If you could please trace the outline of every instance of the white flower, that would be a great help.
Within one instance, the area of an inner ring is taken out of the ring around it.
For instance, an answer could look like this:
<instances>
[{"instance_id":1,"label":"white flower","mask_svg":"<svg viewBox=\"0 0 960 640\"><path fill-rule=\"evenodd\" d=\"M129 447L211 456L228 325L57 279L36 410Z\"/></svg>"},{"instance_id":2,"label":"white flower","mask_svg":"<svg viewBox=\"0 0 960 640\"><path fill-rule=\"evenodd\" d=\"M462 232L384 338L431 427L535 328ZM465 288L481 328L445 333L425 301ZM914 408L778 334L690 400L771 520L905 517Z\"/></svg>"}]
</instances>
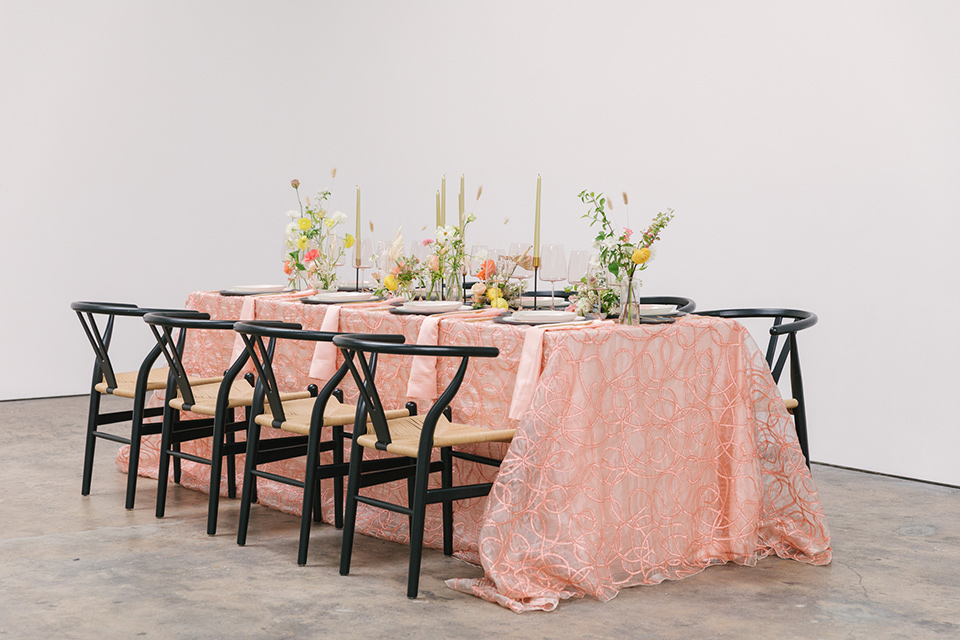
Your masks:
<instances>
[{"instance_id":1,"label":"white flower","mask_svg":"<svg viewBox=\"0 0 960 640\"><path fill-rule=\"evenodd\" d=\"M297 220L301 217L300 212L292 210L290 210L286 212L286 216L292 219Z\"/></svg>"},{"instance_id":2,"label":"white flower","mask_svg":"<svg viewBox=\"0 0 960 640\"><path fill-rule=\"evenodd\" d=\"M616 238L612 236L606 238L601 242L602 246L608 250L612 250L617 247L618 242Z\"/></svg>"},{"instance_id":3,"label":"white flower","mask_svg":"<svg viewBox=\"0 0 960 640\"><path fill-rule=\"evenodd\" d=\"M347 215L342 212L338 211L334 213L333 212L332 217L336 224L341 224L347 221Z\"/></svg>"},{"instance_id":4,"label":"white flower","mask_svg":"<svg viewBox=\"0 0 960 640\"><path fill-rule=\"evenodd\" d=\"M455 228L450 225L445 226L438 226L436 230L436 238L438 242L446 242L452 239L455 232Z\"/></svg>"},{"instance_id":5,"label":"white flower","mask_svg":"<svg viewBox=\"0 0 960 640\"><path fill-rule=\"evenodd\" d=\"M585 315L593 310L593 306L592 302L585 297L578 299L576 303L576 311L578 315Z\"/></svg>"},{"instance_id":6,"label":"white flower","mask_svg":"<svg viewBox=\"0 0 960 640\"><path fill-rule=\"evenodd\" d=\"M286 227L285 233L288 238L294 237L298 237L300 233L300 230L297 222L290 222ZM295 217L299 218L299 214ZM294 212L287 212L290 213L296 213Z\"/></svg>"}]
</instances>

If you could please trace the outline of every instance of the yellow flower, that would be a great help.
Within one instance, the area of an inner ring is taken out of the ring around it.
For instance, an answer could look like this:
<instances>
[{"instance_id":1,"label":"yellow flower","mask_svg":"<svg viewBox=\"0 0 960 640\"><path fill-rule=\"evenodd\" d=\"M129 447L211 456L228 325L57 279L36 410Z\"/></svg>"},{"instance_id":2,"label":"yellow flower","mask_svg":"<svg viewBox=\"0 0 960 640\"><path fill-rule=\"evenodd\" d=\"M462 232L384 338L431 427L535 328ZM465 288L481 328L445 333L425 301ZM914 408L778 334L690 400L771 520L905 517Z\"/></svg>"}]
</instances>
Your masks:
<instances>
[{"instance_id":1,"label":"yellow flower","mask_svg":"<svg viewBox=\"0 0 960 640\"><path fill-rule=\"evenodd\" d=\"M324 221L325 226L329 229L331 229L338 223L332 218L325 218Z\"/></svg>"},{"instance_id":2,"label":"yellow flower","mask_svg":"<svg viewBox=\"0 0 960 640\"><path fill-rule=\"evenodd\" d=\"M344 247L348 249L354 246L355 239L351 234L346 234L344 241Z\"/></svg>"},{"instance_id":3,"label":"yellow flower","mask_svg":"<svg viewBox=\"0 0 960 640\"><path fill-rule=\"evenodd\" d=\"M308 238L302 234L296 241L296 247L300 250L306 249L308 242Z\"/></svg>"},{"instance_id":4,"label":"yellow flower","mask_svg":"<svg viewBox=\"0 0 960 640\"><path fill-rule=\"evenodd\" d=\"M390 291L396 291L398 284L396 279L394 275L390 274L385 277L383 282L385 287Z\"/></svg>"},{"instance_id":5,"label":"yellow flower","mask_svg":"<svg viewBox=\"0 0 960 640\"><path fill-rule=\"evenodd\" d=\"M491 308L502 309L508 309L509 307L507 302L504 298L497 298L491 301Z\"/></svg>"},{"instance_id":6,"label":"yellow flower","mask_svg":"<svg viewBox=\"0 0 960 640\"><path fill-rule=\"evenodd\" d=\"M491 301L501 298L502 295L499 288L495 286L491 286L486 290L487 296Z\"/></svg>"},{"instance_id":7,"label":"yellow flower","mask_svg":"<svg viewBox=\"0 0 960 640\"><path fill-rule=\"evenodd\" d=\"M306 231L312 227L312 223L307 217L303 217L298 220L298 225L301 230Z\"/></svg>"},{"instance_id":8,"label":"yellow flower","mask_svg":"<svg viewBox=\"0 0 960 640\"><path fill-rule=\"evenodd\" d=\"M641 248L634 251L632 255L632 261L637 264L643 264L649 260L651 256L651 251L647 248Z\"/></svg>"}]
</instances>

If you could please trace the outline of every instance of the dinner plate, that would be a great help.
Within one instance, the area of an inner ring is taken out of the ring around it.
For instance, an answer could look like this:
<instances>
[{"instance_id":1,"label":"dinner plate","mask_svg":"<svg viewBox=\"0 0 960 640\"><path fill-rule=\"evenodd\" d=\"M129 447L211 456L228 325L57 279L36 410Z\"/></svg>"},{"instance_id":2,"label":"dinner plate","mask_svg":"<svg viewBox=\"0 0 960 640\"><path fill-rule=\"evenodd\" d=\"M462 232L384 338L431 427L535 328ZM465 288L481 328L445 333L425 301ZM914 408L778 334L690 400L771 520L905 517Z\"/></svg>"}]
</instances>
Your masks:
<instances>
[{"instance_id":1,"label":"dinner plate","mask_svg":"<svg viewBox=\"0 0 960 640\"><path fill-rule=\"evenodd\" d=\"M677 310L677 305L673 304L638 304L638 313L642 316L664 316L676 314Z\"/></svg>"},{"instance_id":2,"label":"dinner plate","mask_svg":"<svg viewBox=\"0 0 960 640\"><path fill-rule=\"evenodd\" d=\"M505 315L495 318L495 321L506 324L521 325L533 325L554 324L568 322L576 322L585 320L584 316L580 316L573 312L545 310L521 310L508 315Z\"/></svg>"},{"instance_id":3,"label":"dinner plate","mask_svg":"<svg viewBox=\"0 0 960 640\"><path fill-rule=\"evenodd\" d=\"M396 314L408 314L427 315L443 313L472 310L471 306L463 304L457 301L407 301L401 306L394 306L389 312Z\"/></svg>"},{"instance_id":4,"label":"dinner plate","mask_svg":"<svg viewBox=\"0 0 960 640\"><path fill-rule=\"evenodd\" d=\"M368 291L337 291L335 292L322 292L310 297L317 302L329 304L334 303L365 302L368 301L373 301L379 297Z\"/></svg>"},{"instance_id":5,"label":"dinner plate","mask_svg":"<svg viewBox=\"0 0 960 640\"><path fill-rule=\"evenodd\" d=\"M293 291L287 285L263 284L257 285L239 285L219 291L221 295L238 296L273 293L279 293L289 291Z\"/></svg>"}]
</instances>

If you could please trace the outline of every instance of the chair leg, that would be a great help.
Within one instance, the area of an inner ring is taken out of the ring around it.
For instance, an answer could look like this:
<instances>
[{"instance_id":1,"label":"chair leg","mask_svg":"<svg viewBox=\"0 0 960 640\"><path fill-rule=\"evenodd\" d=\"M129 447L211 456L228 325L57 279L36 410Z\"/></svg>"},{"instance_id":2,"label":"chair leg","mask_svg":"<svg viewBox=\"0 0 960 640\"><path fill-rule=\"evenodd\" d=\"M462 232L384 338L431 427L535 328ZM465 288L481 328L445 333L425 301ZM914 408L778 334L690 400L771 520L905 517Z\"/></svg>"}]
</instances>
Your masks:
<instances>
[{"instance_id":1,"label":"chair leg","mask_svg":"<svg viewBox=\"0 0 960 640\"><path fill-rule=\"evenodd\" d=\"M234 453L227 454L227 475L228 497L232 499L236 499L236 457ZM226 442L228 446L236 443L235 434L233 431L228 431L225 435Z\"/></svg>"},{"instance_id":2,"label":"chair leg","mask_svg":"<svg viewBox=\"0 0 960 640\"><path fill-rule=\"evenodd\" d=\"M125 508L131 511L134 507L142 436L144 405L144 397L139 395L134 400L130 440Z\"/></svg>"},{"instance_id":3,"label":"chair leg","mask_svg":"<svg viewBox=\"0 0 960 640\"><path fill-rule=\"evenodd\" d=\"M173 479L176 484L181 484L181 459L178 457L173 457ZM180 443L173 444L173 450L177 452L181 451L181 447Z\"/></svg>"},{"instance_id":4,"label":"chair leg","mask_svg":"<svg viewBox=\"0 0 960 640\"><path fill-rule=\"evenodd\" d=\"M161 438L158 467L158 482L156 512L156 518L163 518L165 509L165 501L169 477L170 449L170 442L172 438L172 431L179 422L179 413L165 405L162 421Z\"/></svg>"},{"instance_id":5,"label":"chair leg","mask_svg":"<svg viewBox=\"0 0 960 640\"><path fill-rule=\"evenodd\" d=\"M342 546L340 564L340 575L348 575L350 568L357 510L357 498L363 454L363 448L354 442L351 447L347 489L345 500L345 507L342 540Z\"/></svg>"},{"instance_id":6,"label":"chair leg","mask_svg":"<svg viewBox=\"0 0 960 640\"><path fill-rule=\"evenodd\" d=\"M344 478L341 474L333 477L334 485L334 523L336 528L342 529L343 525L343 507L344 491L343 482ZM344 462L344 433L342 425L333 427L333 440L334 444L333 453L333 463L338 465Z\"/></svg>"},{"instance_id":7,"label":"chair leg","mask_svg":"<svg viewBox=\"0 0 960 640\"><path fill-rule=\"evenodd\" d=\"M256 470L261 427L252 421L248 425L244 472L238 528L237 543L241 546L245 545L247 535L251 506L256 492L257 478L252 472Z\"/></svg>"},{"instance_id":8,"label":"chair leg","mask_svg":"<svg viewBox=\"0 0 960 640\"><path fill-rule=\"evenodd\" d=\"M207 531L208 535L215 535L217 526L223 456L223 451L225 424L233 421L233 410L228 410L225 416L223 412L217 412L217 416L215 416L212 440L212 448L210 462L211 466L209 488L209 497Z\"/></svg>"},{"instance_id":9,"label":"chair leg","mask_svg":"<svg viewBox=\"0 0 960 640\"><path fill-rule=\"evenodd\" d=\"M413 523L410 533L410 556L408 578L408 587L407 594L408 598L417 598L418 592L425 521L425 513L429 473L430 469L430 460L428 456L425 460L418 458L414 493L413 516Z\"/></svg>"},{"instance_id":10,"label":"chair leg","mask_svg":"<svg viewBox=\"0 0 960 640\"><path fill-rule=\"evenodd\" d=\"M442 502L443 551L446 556L453 556L453 501L449 499ZM449 489L453 486L452 465L452 457L450 448L441 448L441 455L442 467L441 476L442 488Z\"/></svg>"},{"instance_id":11,"label":"chair leg","mask_svg":"<svg viewBox=\"0 0 960 640\"><path fill-rule=\"evenodd\" d=\"M91 390L90 402L88 412L88 420L84 453L84 463L83 470L81 495L89 495L91 486L93 466L95 454L96 434L100 403L100 394L94 390Z\"/></svg>"},{"instance_id":12,"label":"chair leg","mask_svg":"<svg viewBox=\"0 0 960 640\"><path fill-rule=\"evenodd\" d=\"M319 456L319 443L321 426L313 425L310 431L307 447L307 453L304 482L304 486L298 554L298 562L300 566L306 565L312 521L314 512L319 510L315 504L315 497L318 493L317 488L317 468Z\"/></svg>"}]
</instances>

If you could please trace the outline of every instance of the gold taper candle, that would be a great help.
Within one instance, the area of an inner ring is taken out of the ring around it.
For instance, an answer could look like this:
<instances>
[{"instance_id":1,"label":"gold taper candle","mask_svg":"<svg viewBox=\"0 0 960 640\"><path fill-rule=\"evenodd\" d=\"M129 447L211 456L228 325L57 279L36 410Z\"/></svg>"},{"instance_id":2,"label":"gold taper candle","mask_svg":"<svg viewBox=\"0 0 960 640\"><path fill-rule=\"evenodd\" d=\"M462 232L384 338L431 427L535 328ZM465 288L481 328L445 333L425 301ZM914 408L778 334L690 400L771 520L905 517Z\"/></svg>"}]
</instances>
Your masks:
<instances>
[{"instance_id":1,"label":"gold taper candle","mask_svg":"<svg viewBox=\"0 0 960 640\"><path fill-rule=\"evenodd\" d=\"M436 194L436 225L438 228L441 224L441 197L439 189Z\"/></svg>"},{"instance_id":2,"label":"gold taper candle","mask_svg":"<svg viewBox=\"0 0 960 640\"><path fill-rule=\"evenodd\" d=\"M442 178L441 195L441 206L440 221L438 226L445 226L445 219L446 197L446 178L444 174Z\"/></svg>"},{"instance_id":3,"label":"gold taper candle","mask_svg":"<svg viewBox=\"0 0 960 640\"><path fill-rule=\"evenodd\" d=\"M360 245L361 235L361 199L359 186L357 186L356 211L356 222L355 247L355 266L359 268L362 262Z\"/></svg>"},{"instance_id":4,"label":"gold taper candle","mask_svg":"<svg viewBox=\"0 0 960 640\"><path fill-rule=\"evenodd\" d=\"M535 227L533 253L534 260L539 259L540 255L540 226L541 192L541 177L538 173L536 200Z\"/></svg>"},{"instance_id":5,"label":"gold taper candle","mask_svg":"<svg viewBox=\"0 0 960 640\"><path fill-rule=\"evenodd\" d=\"M464 227L464 179L464 174L461 174L460 186L459 199L459 222L461 234L462 235Z\"/></svg>"}]
</instances>

